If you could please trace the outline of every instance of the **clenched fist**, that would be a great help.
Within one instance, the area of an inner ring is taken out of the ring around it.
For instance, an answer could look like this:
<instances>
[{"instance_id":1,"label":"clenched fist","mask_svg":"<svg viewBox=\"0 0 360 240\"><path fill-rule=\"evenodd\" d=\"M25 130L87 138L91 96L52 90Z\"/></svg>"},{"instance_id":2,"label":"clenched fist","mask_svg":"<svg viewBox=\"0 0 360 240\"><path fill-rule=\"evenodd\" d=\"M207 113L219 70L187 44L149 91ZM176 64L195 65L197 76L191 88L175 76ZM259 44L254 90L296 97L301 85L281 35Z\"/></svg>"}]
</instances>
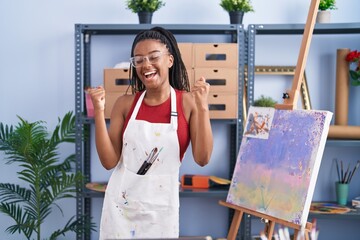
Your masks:
<instances>
[{"instance_id":1,"label":"clenched fist","mask_svg":"<svg viewBox=\"0 0 360 240\"><path fill-rule=\"evenodd\" d=\"M201 79L196 80L194 86L191 91L192 94L195 99L195 102L198 108L208 109L208 97L210 86L210 84L206 82L204 77L199 78Z\"/></svg>"},{"instance_id":2,"label":"clenched fist","mask_svg":"<svg viewBox=\"0 0 360 240\"><path fill-rule=\"evenodd\" d=\"M94 110L97 111L101 110L104 111L105 109L105 91L103 87L101 86L97 86L99 87L89 88L85 89L90 96L94 106Z\"/></svg>"}]
</instances>

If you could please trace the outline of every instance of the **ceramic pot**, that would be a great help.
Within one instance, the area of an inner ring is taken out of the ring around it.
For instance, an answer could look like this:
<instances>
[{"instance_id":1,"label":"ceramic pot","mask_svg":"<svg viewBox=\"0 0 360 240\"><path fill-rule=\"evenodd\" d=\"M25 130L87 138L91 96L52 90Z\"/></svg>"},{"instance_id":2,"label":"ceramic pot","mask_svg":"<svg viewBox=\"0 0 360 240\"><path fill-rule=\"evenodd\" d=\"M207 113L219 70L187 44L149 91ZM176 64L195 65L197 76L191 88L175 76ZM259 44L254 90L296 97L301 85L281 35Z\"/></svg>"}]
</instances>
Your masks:
<instances>
[{"instance_id":1,"label":"ceramic pot","mask_svg":"<svg viewBox=\"0 0 360 240\"><path fill-rule=\"evenodd\" d=\"M316 21L318 23L330 23L331 19L331 12L327 10L323 11L318 11Z\"/></svg>"},{"instance_id":2,"label":"ceramic pot","mask_svg":"<svg viewBox=\"0 0 360 240\"><path fill-rule=\"evenodd\" d=\"M152 20L152 17L153 13L151 12L138 12L139 22L141 24L151 24Z\"/></svg>"},{"instance_id":3,"label":"ceramic pot","mask_svg":"<svg viewBox=\"0 0 360 240\"><path fill-rule=\"evenodd\" d=\"M230 22L230 24L242 24L244 13L245 12L235 11L233 12L229 12Z\"/></svg>"},{"instance_id":4,"label":"ceramic pot","mask_svg":"<svg viewBox=\"0 0 360 240\"><path fill-rule=\"evenodd\" d=\"M349 188L349 184L344 183L336 182L336 193L337 203L340 205L345 205L347 204Z\"/></svg>"}]
</instances>

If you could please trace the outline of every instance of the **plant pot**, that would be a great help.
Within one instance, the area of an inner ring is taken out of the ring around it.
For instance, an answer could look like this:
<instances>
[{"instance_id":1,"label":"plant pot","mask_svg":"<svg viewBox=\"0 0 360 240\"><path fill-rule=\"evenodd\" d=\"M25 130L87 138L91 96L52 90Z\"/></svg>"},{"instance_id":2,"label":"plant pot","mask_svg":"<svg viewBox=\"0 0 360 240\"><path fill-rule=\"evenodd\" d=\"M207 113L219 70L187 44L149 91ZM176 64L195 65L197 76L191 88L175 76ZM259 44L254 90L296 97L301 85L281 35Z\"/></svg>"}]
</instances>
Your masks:
<instances>
[{"instance_id":1,"label":"plant pot","mask_svg":"<svg viewBox=\"0 0 360 240\"><path fill-rule=\"evenodd\" d=\"M245 12L235 11L233 12L229 12L230 22L230 24L242 24L244 13Z\"/></svg>"},{"instance_id":2,"label":"plant pot","mask_svg":"<svg viewBox=\"0 0 360 240\"><path fill-rule=\"evenodd\" d=\"M331 12L327 10L323 11L318 11L316 19L317 24L318 23L330 23L331 19Z\"/></svg>"},{"instance_id":3,"label":"plant pot","mask_svg":"<svg viewBox=\"0 0 360 240\"><path fill-rule=\"evenodd\" d=\"M141 24L151 24L152 20L152 17L153 13L151 12L138 12L139 22Z\"/></svg>"}]
</instances>

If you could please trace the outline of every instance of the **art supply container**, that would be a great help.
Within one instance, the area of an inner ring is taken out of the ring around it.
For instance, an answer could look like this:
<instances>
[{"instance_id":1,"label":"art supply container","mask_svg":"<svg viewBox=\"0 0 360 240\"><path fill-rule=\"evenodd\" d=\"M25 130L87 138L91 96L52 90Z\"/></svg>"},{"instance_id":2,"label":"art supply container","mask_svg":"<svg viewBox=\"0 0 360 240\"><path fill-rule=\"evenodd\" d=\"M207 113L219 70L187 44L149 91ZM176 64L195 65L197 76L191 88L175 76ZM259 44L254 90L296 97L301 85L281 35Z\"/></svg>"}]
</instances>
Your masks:
<instances>
[{"instance_id":1,"label":"art supply container","mask_svg":"<svg viewBox=\"0 0 360 240\"><path fill-rule=\"evenodd\" d=\"M94 107L92 102L91 97L88 93L85 93L86 108L87 116L90 117L94 117Z\"/></svg>"},{"instance_id":2,"label":"art supply container","mask_svg":"<svg viewBox=\"0 0 360 240\"><path fill-rule=\"evenodd\" d=\"M336 191L337 203L341 205L346 205L347 203L349 187L349 184L345 184L338 182L336 182Z\"/></svg>"}]
</instances>

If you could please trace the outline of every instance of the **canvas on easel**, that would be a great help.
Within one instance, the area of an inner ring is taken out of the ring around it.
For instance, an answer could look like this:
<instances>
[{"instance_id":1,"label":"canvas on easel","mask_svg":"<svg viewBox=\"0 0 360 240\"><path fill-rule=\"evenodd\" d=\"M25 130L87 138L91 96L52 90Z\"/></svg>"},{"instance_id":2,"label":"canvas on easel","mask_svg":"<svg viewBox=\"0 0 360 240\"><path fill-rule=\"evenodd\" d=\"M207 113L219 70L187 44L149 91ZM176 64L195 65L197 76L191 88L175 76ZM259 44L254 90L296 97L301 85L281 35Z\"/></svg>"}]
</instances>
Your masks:
<instances>
[{"instance_id":1,"label":"canvas on easel","mask_svg":"<svg viewBox=\"0 0 360 240\"><path fill-rule=\"evenodd\" d=\"M276 104L275 109L269 108L250 107L239 152L226 202L220 200L220 204L235 210L233 219L227 236L228 240L235 239L244 213L250 214L267 220L265 235L268 239L272 239L275 223L294 228L294 240L298 237L300 232L304 231L305 240L310 238L308 234L312 227L311 223L307 222L307 219L321 161L329 129L332 113L327 111L303 110L296 110L298 97L314 27L316 15L320 0L311 0L310 6L294 76L292 88L283 94L284 104Z\"/></svg>"},{"instance_id":2,"label":"canvas on easel","mask_svg":"<svg viewBox=\"0 0 360 240\"><path fill-rule=\"evenodd\" d=\"M289 222L305 227L321 161L331 119L333 114L327 111L305 110L280 110L272 108L250 107L244 132L226 202Z\"/></svg>"}]
</instances>

